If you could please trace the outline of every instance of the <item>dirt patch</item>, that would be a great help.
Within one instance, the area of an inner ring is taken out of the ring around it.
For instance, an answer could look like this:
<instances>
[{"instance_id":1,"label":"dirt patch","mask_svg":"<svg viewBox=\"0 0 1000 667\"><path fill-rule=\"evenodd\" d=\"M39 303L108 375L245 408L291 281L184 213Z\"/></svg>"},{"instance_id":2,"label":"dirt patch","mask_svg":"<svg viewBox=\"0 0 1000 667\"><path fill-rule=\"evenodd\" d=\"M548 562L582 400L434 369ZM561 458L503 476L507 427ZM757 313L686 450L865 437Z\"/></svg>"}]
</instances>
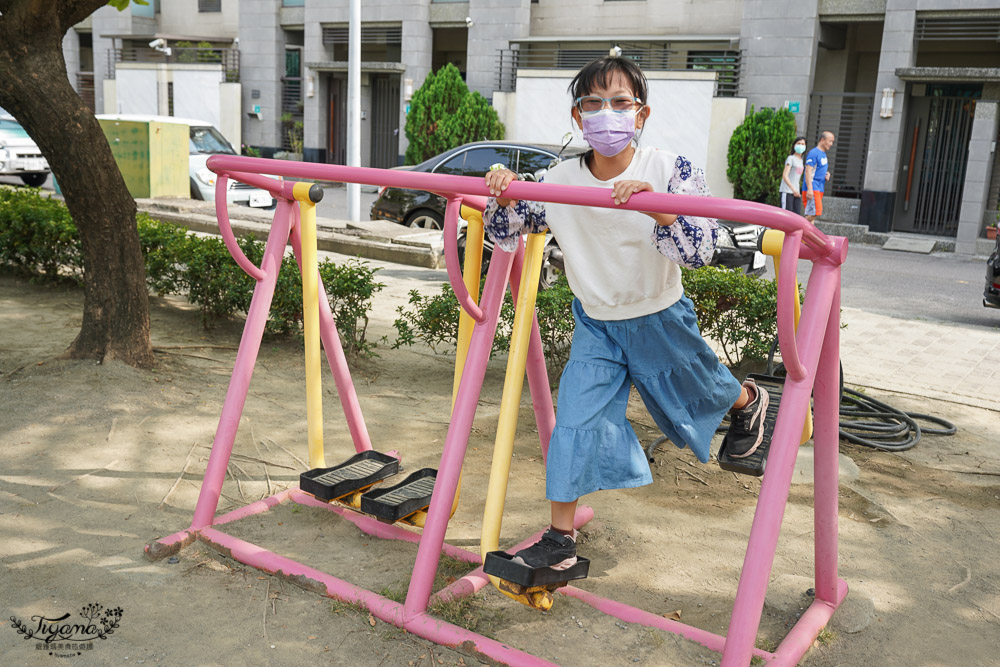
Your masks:
<instances>
[{"instance_id":1,"label":"dirt patch","mask_svg":"<svg viewBox=\"0 0 1000 667\"><path fill-rule=\"evenodd\" d=\"M481 662L470 650L438 647L370 617L367 610L322 597L281 576L263 575L195 541L170 559L148 561L142 546L189 526L242 327L227 322L206 334L194 309L178 300L153 299L152 322L158 368L142 372L122 365L52 360L70 343L79 326L82 294L76 289L41 287L0 276L0 434L5 461L0 469L0 556L4 585L0 646L4 664L42 664L55 659L18 635L11 620L71 613L92 602L125 610L115 633L74 657L80 663L267 664L475 665ZM878 393L896 407L937 414L960 425L957 436L930 438L899 456L846 445L841 449L860 466L860 480L841 485L841 574L852 588L847 601L804 665L1000 665L1000 590L994 573L1000 531L1000 453L996 448L997 412ZM652 486L588 497L597 517L581 534L580 551L592 560L591 576L579 587L725 634L760 483L704 464L668 443L655 452ZM561 664L711 665L720 656L684 639L606 617L580 602L559 595L551 612L534 612L488 588L472 599L436 608L436 615ZM225 511L296 485L306 444L302 351L297 340L266 339L262 347L218 511ZM352 371L375 447L401 450L406 471L437 465L449 421L452 358L421 349L381 349L379 358L355 364ZM323 509L286 505L226 526L228 532L395 599L404 597L417 547L373 538ZM760 646L774 648L809 601L813 547L811 486L795 485L791 491L759 636ZM490 365L471 437L459 509L449 527L448 542L477 551L504 368L502 359ZM506 547L545 525L544 475L530 403L524 399L502 536ZM372 336L390 335L395 306L405 302L408 288L437 291L441 273L405 268L379 274L388 284L371 325ZM324 379L327 460L346 459L352 450L332 383ZM660 435L634 397L629 415L644 444ZM467 566L446 562L435 588L462 574Z\"/></svg>"}]
</instances>

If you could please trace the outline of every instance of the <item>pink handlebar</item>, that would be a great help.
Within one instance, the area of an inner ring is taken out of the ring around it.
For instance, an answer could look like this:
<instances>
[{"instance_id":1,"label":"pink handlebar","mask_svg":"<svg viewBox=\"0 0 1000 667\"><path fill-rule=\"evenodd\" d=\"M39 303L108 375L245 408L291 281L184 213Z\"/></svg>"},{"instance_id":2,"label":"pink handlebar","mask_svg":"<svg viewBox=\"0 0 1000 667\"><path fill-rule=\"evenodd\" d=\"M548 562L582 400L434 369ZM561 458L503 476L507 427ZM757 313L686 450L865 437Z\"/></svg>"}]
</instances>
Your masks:
<instances>
[{"instance_id":1,"label":"pink handlebar","mask_svg":"<svg viewBox=\"0 0 1000 667\"><path fill-rule=\"evenodd\" d=\"M228 182L228 174L220 173L217 177L215 199L216 209L219 227L224 243L238 265L251 277L258 281L262 281L266 276L266 272L248 259L240 248L231 227L228 214L228 202L227 198Z\"/></svg>"},{"instance_id":2,"label":"pink handlebar","mask_svg":"<svg viewBox=\"0 0 1000 667\"><path fill-rule=\"evenodd\" d=\"M519 181L510 184L504 194L515 199L725 219L756 224L785 232L778 288L778 330L783 359L790 377L797 380L805 377L805 369L799 357L794 328L794 306L797 262L800 255L808 260L842 263L847 250L842 239L834 240L800 216L788 211L754 202L664 193L642 192L633 195L626 205L614 205L611 189ZM220 175L216 199L220 229L227 246L240 266L256 280L262 279L264 272L249 261L239 249L231 230L226 209L225 183L228 176L268 190L278 198L291 199L291 184L260 175L272 174L288 179L310 179L432 191L448 199L445 220L445 251L449 280L462 307L478 322L485 316L465 287L458 265L457 242L457 223L461 202L483 211L490 194L482 178L397 170L391 170L221 155L208 158L207 167Z\"/></svg>"},{"instance_id":3,"label":"pink handlebar","mask_svg":"<svg viewBox=\"0 0 1000 667\"><path fill-rule=\"evenodd\" d=\"M461 307L478 323L484 322L486 317L468 291L463 279L459 262L457 247L457 223L463 199L461 196L451 195L447 197L447 204L444 223L445 253L446 268L453 291Z\"/></svg>"}]
</instances>

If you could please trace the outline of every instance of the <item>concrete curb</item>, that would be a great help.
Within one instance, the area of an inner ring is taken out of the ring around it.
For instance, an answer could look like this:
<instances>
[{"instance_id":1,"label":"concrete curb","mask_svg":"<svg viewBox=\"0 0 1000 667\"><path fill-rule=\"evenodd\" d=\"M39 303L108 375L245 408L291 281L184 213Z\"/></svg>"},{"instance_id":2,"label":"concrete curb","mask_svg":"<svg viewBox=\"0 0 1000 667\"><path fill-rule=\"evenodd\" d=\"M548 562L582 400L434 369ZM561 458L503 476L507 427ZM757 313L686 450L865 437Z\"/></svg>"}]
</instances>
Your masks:
<instances>
[{"instance_id":1,"label":"concrete curb","mask_svg":"<svg viewBox=\"0 0 1000 667\"><path fill-rule=\"evenodd\" d=\"M850 243L855 243L882 246L891 238L909 238L923 240L934 240L935 244L932 252L955 252L955 239L947 237L938 237L920 234L912 234L900 232L884 233L869 231L867 227L857 224L819 221L815 223L818 228L826 234L846 237ZM975 256L989 256L995 246L995 241L986 239L977 239Z\"/></svg>"},{"instance_id":2,"label":"concrete curb","mask_svg":"<svg viewBox=\"0 0 1000 667\"><path fill-rule=\"evenodd\" d=\"M432 269L444 268L444 259L439 246L429 242L409 239L404 236L393 239L376 240L370 235L362 233L358 235L337 232L336 229L347 229L345 223L317 218L317 245L320 250L364 258ZM182 207L149 203L137 199L138 210L147 214L155 219L176 224L193 231L214 234L220 234L216 216L189 210ZM253 218L231 218L230 222L236 236L250 235L261 240L266 240L270 227L270 217L253 212Z\"/></svg>"}]
</instances>

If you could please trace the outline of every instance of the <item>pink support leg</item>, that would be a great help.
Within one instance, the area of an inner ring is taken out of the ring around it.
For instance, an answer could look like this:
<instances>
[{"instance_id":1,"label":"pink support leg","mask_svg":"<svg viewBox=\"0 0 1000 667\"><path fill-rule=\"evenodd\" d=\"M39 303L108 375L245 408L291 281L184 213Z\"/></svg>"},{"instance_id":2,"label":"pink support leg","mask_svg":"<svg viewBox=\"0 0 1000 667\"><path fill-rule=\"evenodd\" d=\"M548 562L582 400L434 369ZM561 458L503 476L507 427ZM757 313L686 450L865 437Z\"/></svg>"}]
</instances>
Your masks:
<instances>
[{"instance_id":1,"label":"pink support leg","mask_svg":"<svg viewBox=\"0 0 1000 667\"><path fill-rule=\"evenodd\" d=\"M191 530L197 530L211 524L217 508L228 464L258 353L289 231L290 202L279 198L261 266L266 276L256 284L223 408L191 526Z\"/></svg>"}]
</instances>

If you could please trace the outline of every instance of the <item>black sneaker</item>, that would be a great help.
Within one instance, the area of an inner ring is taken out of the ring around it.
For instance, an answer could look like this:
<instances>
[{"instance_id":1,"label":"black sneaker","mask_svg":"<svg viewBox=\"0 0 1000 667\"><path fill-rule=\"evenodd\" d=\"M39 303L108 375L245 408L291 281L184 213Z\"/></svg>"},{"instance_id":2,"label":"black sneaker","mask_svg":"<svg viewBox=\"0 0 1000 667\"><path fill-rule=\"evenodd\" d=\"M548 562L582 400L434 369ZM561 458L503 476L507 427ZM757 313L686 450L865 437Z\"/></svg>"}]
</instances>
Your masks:
<instances>
[{"instance_id":1,"label":"black sneaker","mask_svg":"<svg viewBox=\"0 0 1000 667\"><path fill-rule=\"evenodd\" d=\"M727 438L727 454L733 458L744 458L753 454L760 445L764 437L766 413L769 401L769 396L766 390L756 384L752 379L747 379L742 385L756 395L747 405L738 410L732 410L730 414L731 423Z\"/></svg>"},{"instance_id":2,"label":"black sneaker","mask_svg":"<svg viewBox=\"0 0 1000 667\"><path fill-rule=\"evenodd\" d=\"M576 564L576 545L574 537L561 534L551 528L535 544L516 553L511 561L533 568L548 567L554 570L564 570Z\"/></svg>"}]
</instances>

